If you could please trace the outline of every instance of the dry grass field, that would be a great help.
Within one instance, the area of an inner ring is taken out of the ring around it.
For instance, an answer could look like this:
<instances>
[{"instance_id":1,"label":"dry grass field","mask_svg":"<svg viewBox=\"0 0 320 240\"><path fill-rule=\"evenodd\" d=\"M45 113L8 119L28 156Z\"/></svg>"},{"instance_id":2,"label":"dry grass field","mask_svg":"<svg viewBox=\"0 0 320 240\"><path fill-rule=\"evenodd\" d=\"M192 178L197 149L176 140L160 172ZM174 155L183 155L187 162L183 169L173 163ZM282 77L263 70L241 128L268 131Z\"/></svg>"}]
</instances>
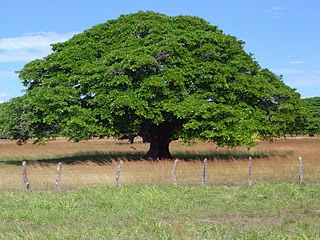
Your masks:
<instances>
[{"instance_id":1,"label":"dry grass field","mask_svg":"<svg viewBox=\"0 0 320 240\"><path fill-rule=\"evenodd\" d=\"M133 185L143 184L154 185L173 184L172 172L173 160L153 161L143 160L143 155L148 149L148 144L144 144L137 140L134 144L130 144L125 141L119 141L111 139L101 140L93 140L76 143L69 142L63 139L59 139L42 146L37 146L30 143L20 146L16 145L14 141L0 140L0 190L24 190L21 172L21 161L28 161L27 174L32 190L55 190L55 179L57 164L60 160L63 164L61 179L61 190L70 190L88 186L101 185L115 186L115 174L120 160L124 161L120 176L121 185ZM179 159L177 167L177 185L201 185L202 163L204 158L208 158L207 173L207 186L214 186L233 187L246 186L248 182L248 159L251 155L253 159L253 185L265 182L279 182L294 183L298 181L299 166L298 161L298 156L303 156L304 183L320 183L320 137L290 137L285 140L279 140L272 143L268 142L261 142L258 147L250 150L243 148L232 149L218 148L212 143L200 142L193 146L187 146L178 141L171 143L170 148L173 157Z\"/></svg>"}]
</instances>

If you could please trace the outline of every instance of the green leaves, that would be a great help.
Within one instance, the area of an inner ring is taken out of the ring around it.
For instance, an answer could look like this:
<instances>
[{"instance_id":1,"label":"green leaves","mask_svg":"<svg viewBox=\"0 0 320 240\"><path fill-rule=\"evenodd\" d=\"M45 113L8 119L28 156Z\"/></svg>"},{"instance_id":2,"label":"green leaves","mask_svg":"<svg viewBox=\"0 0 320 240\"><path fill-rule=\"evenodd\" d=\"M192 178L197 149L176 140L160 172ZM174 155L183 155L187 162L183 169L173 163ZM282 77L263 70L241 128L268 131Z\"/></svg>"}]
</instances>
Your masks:
<instances>
[{"instance_id":1,"label":"green leaves","mask_svg":"<svg viewBox=\"0 0 320 240\"><path fill-rule=\"evenodd\" d=\"M307 98L302 100L303 102L303 106L307 107L306 108L306 111L308 115L308 121L306 125L305 133L310 135L313 136L316 134L320 134L320 97L314 97L312 98Z\"/></svg>"}]
</instances>

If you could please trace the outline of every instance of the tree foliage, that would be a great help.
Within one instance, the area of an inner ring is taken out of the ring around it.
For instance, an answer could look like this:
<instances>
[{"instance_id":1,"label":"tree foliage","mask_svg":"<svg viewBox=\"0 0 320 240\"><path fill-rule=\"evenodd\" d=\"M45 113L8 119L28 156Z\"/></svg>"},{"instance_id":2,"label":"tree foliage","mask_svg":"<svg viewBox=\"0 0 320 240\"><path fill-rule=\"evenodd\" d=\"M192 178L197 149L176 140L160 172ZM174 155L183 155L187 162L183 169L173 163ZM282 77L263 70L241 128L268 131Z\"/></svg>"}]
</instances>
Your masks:
<instances>
[{"instance_id":1,"label":"tree foliage","mask_svg":"<svg viewBox=\"0 0 320 240\"><path fill-rule=\"evenodd\" d=\"M320 97L312 97L314 98L310 98L302 99L304 105L308 110L308 116L309 120L307 124L306 123L305 133L309 134L309 135L313 136L317 134L320 134Z\"/></svg>"},{"instance_id":2,"label":"tree foliage","mask_svg":"<svg viewBox=\"0 0 320 240\"><path fill-rule=\"evenodd\" d=\"M42 139L60 134L77 141L94 137L111 136L120 137L126 134L138 134L150 141L150 149L146 157L157 158L170 157L169 146L170 141L180 138L186 141L197 139L213 141L219 145L235 147L241 145L253 146L257 139L270 139L294 132L303 124L305 117L299 94L283 83L282 79L267 69L261 68L251 55L243 50L244 42L225 34L221 30L198 17L184 16L171 17L150 11L124 15L91 28L65 42L52 44L53 52L44 58L35 60L25 65L19 74L26 91L23 100L30 129L35 137Z\"/></svg>"},{"instance_id":3,"label":"tree foliage","mask_svg":"<svg viewBox=\"0 0 320 240\"><path fill-rule=\"evenodd\" d=\"M0 134L2 138L16 139L21 140L18 142L23 142L27 140L30 136L29 134L27 125L28 125L25 115L24 104L20 101L21 97L11 99L9 102L0 103Z\"/></svg>"}]
</instances>

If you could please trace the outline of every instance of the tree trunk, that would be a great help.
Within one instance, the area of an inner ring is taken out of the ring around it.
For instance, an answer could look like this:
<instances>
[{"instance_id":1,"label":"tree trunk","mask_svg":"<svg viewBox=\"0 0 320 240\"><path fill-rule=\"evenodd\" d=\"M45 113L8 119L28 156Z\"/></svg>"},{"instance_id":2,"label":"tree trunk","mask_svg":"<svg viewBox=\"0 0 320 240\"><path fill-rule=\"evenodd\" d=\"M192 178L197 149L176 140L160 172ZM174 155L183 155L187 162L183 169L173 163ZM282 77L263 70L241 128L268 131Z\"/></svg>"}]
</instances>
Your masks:
<instances>
[{"instance_id":1,"label":"tree trunk","mask_svg":"<svg viewBox=\"0 0 320 240\"><path fill-rule=\"evenodd\" d=\"M149 159L170 159L172 158L170 153L169 148L170 141L163 140L157 139L152 138L150 142L150 147L146 155L146 158Z\"/></svg>"},{"instance_id":2,"label":"tree trunk","mask_svg":"<svg viewBox=\"0 0 320 240\"><path fill-rule=\"evenodd\" d=\"M170 153L169 146L169 145L171 141L171 133L172 129L166 124L164 124L159 126L155 126L155 125L150 127L149 132L150 147L145 157L148 159L168 159L172 158Z\"/></svg>"}]
</instances>

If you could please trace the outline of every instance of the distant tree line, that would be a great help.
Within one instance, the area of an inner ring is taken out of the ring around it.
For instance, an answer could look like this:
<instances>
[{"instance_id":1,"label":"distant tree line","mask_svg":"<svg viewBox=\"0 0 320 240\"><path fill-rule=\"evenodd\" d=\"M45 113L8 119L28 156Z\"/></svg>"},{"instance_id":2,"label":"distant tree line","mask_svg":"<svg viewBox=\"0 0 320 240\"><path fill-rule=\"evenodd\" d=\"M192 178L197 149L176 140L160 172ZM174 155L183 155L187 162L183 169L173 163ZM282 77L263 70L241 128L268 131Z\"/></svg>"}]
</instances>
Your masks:
<instances>
[{"instance_id":1,"label":"distant tree line","mask_svg":"<svg viewBox=\"0 0 320 240\"><path fill-rule=\"evenodd\" d=\"M302 99L303 104L307 109L308 113L307 111L308 120L304 129L304 133L308 134L311 136L313 136L317 134L320 134L320 97L312 97L314 98L310 98Z\"/></svg>"}]
</instances>

